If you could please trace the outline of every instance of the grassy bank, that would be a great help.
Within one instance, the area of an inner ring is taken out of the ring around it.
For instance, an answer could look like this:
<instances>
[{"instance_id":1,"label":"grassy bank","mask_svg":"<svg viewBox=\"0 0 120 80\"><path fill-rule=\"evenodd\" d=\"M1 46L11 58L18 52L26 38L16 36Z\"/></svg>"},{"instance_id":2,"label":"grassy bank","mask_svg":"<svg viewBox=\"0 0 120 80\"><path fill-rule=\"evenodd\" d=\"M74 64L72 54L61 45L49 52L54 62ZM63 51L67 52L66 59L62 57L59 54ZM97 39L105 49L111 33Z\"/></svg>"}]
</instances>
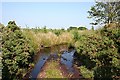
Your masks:
<instances>
[{"instance_id":1,"label":"grassy bank","mask_svg":"<svg viewBox=\"0 0 120 80\"><path fill-rule=\"evenodd\" d=\"M48 32L47 33L39 31L38 33L37 31L37 33L32 30L23 30L23 34L30 40L30 44L33 45L34 50L38 51L41 47L41 46L48 47L53 46L51 45L56 45L68 43L68 44L73 42L73 35L71 33L67 32L62 32L62 33L58 35L58 33L57 35L53 32L49 30L47 30ZM55 31L57 32L57 30Z\"/></svg>"},{"instance_id":2,"label":"grassy bank","mask_svg":"<svg viewBox=\"0 0 120 80\"><path fill-rule=\"evenodd\" d=\"M50 60L52 61L48 61L45 65L42 70L38 75L38 78L65 78L61 71L60 72L59 66L59 62L58 61Z\"/></svg>"}]
</instances>

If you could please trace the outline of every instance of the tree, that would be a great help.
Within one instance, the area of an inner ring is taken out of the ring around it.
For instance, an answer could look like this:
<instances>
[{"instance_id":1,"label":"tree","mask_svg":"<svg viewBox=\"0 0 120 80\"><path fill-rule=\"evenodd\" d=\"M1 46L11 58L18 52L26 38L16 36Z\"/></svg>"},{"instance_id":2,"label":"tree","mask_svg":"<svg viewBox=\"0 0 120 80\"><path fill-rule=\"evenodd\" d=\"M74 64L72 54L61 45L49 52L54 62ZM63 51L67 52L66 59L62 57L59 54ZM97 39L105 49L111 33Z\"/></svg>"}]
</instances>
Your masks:
<instances>
[{"instance_id":1,"label":"tree","mask_svg":"<svg viewBox=\"0 0 120 80\"><path fill-rule=\"evenodd\" d=\"M71 26L66 30L70 31L68 30L77 30L79 28Z\"/></svg>"},{"instance_id":2,"label":"tree","mask_svg":"<svg viewBox=\"0 0 120 80\"><path fill-rule=\"evenodd\" d=\"M92 25L92 30L94 30L94 27Z\"/></svg>"},{"instance_id":3,"label":"tree","mask_svg":"<svg viewBox=\"0 0 120 80\"><path fill-rule=\"evenodd\" d=\"M3 34L2 41L2 62L3 66L2 73L2 79L5 80L9 79L10 80L21 80L26 72L29 66L29 64L33 62L32 57L34 53L34 51L32 47L30 46L29 41L23 34L19 27L18 27L14 21L10 21L6 27L4 29L2 33Z\"/></svg>"},{"instance_id":4,"label":"tree","mask_svg":"<svg viewBox=\"0 0 120 80\"><path fill-rule=\"evenodd\" d=\"M85 27L79 27L78 30L87 30L87 28Z\"/></svg>"},{"instance_id":5,"label":"tree","mask_svg":"<svg viewBox=\"0 0 120 80\"><path fill-rule=\"evenodd\" d=\"M112 23L116 22L115 23L117 22L118 24L120 21L120 13L119 15L120 11L120 1L118 2L96 2L96 4L95 5L91 7L90 11L88 11L89 15L88 18L94 18L92 19L96 22L90 23L93 25L104 24L109 23L107 24Z\"/></svg>"}]
</instances>

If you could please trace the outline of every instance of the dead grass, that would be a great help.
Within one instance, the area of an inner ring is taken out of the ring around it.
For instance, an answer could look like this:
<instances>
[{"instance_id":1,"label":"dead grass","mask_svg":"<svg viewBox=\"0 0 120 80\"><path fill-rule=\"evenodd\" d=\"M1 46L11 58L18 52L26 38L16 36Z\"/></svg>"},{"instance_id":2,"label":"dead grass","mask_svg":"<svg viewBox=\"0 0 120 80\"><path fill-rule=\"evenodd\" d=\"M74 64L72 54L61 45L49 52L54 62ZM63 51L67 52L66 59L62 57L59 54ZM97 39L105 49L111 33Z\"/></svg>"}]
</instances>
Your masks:
<instances>
[{"instance_id":1,"label":"dead grass","mask_svg":"<svg viewBox=\"0 0 120 80\"><path fill-rule=\"evenodd\" d=\"M73 38L72 34L68 32L64 32L60 35L58 36L56 35L52 32L45 33L41 32L36 33L31 30L26 31L28 30L24 31L23 32L28 39L30 39L31 43L35 49L36 50L38 50L42 44L44 47L49 47L49 46L61 44L66 43L71 43Z\"/></svg>"}]
</instances>

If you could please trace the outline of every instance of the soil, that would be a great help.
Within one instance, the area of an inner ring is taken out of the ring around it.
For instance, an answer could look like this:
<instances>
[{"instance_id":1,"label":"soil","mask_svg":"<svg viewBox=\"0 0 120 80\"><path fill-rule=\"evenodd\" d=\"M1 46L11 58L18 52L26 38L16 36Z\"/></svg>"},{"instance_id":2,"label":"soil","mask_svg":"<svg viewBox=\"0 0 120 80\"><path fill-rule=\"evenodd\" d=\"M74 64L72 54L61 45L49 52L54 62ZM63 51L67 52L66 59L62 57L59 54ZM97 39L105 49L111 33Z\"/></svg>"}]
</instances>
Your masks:
<instances>
[{"instance_id":1,"label":"soil","mask_svg":"<svg viewBox=\"0 0 120 80\"><path fill-rule=\"evenodd\" d=\"M58 69L59 69L61 73L60 73L63 77L61 78L67 78L72 79L73 78L84 79L77 68L78 67L73 66L74 70L75 70L74 73L69 73L66 66L65 65L60 63L60 60L58 60L59 64L57 68ZM48 65L47 62L48 64L50 60L48 61L47 61L41 70L41 72L39 73L37 78L46 78L45 72L45 68L46 70ZM56 62L57 62L57 61L56 60Z\"/></svg>"}]
</instances>

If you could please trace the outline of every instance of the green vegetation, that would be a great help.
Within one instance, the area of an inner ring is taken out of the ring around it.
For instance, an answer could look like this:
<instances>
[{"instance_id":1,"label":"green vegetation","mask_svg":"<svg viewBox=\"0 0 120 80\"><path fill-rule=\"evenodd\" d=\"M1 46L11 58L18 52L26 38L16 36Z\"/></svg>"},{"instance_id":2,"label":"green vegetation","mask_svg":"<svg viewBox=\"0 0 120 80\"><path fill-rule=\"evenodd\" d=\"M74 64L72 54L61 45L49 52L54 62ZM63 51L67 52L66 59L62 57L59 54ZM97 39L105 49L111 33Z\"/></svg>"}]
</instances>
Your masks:
<instances>
[{"instance_id":1,"label":"green vegetation","mask_svg":"<svg viewBox=\"0 0 120 80\"><path fill-rule=\"evenodd\" d=\"M2 28L3 37L2 38L2 62L3 66L2 75L2 79L5 80L9 79L10 80L22 79L24 75L27 71L28 67L29 69L29 64L33 62L33 58L32 58L34 54L34 50L33 49L29 43L29 41L22 33L20 29L15 23L14 21L10 21L6 27Z\"/></svg>"},{"instance_id":2,"label":"green vegetation","mask_svg":"<svg viewBox=\"0 0 120 80\"><path fill-rule=\"evenodd\" d=\"M50 61L45 64L45 68L44 71L39 74L38 77L38 78L42 78L40 77L45 78L64 78L64 76L60 70L59 68L59 64L58 61L50 60L52 61ZM43 72L44 72L45 75L43 75Z\"/></svg>"},{"instance_id":3,"label":"green vegetation","mask_svg":"<svg viewBox=\"0 0 120 80\"><path fill-rule=\"evenodd\" d=\"M57 70L57 68L59 64L56 63L58 62L51 61L50 65L48 66L46 72L45 70L46 74L46 78L64 78L62 74L58 68Z\"/></svg>"},{"instance_id":4,"label":"green vegetation","mask_svg":"<svg viewBox=\"0 0 120 80\"><path fill-rule=\"evenodd\" d=\"M96 25L101 24L105 25L100 29L95 30L93 26L92 25L92 30L88 30L87 28L83 27L72 27L72 26L66 30L62 29L47 29L47 27L46 26L40 29L41 28L37 28L29 29L30 28L21 29L18 27L14 21L10 21L6 27L4 25L0 24L0 47L2 47L2 54L0 54L0 59L2 59L2 67L3 65L2 74L2 79L5 80L9 79L10 80L21 80L27 72L30 66L34 66L35 62L34 64L33 58L36 53L39 52L40 49L44 47L49 47L54 45L65 44L69 44L69 46L74 46L77 52L75 53L78 63L81 63L80 67L79 65L78 65L80 73L81 73L84 78L89 78L97 80L107 80L120 79L120 27L119 20L120 3L113 2L107 3L109 2L98 2L90 9L92 10L88 11L89 14L89 18L94 18L95 22L91 24ZM64 78L64 76L63 76L58 68L58 63L54 61L50 61L45 65L48 65L45 70L45 78Z\"/></svg>"},{"instance_id":5,"label":"green vegetation","mask_svg":"<svg viewBox=\"0 0 120 80\"><path fill-rule=\"evenodd\" d=\"M2 42L2 28L5 26L1 24L0 23L0 79L2 79L2 49L1 51L2 46L1 45L2 45L1 40Z\"/></svg>"},{"instance_id":6,"label":"green vegetation","mask_svg":"<svg viewBox=\"0 0 120 80\"><path fill-rule=\"evenodd\" d=\"M54 30L43 28L46 29L45 32L41 29L22 29L22 30L16 25L14 21L10 21L6 27L2 26L4 25L1 26L2 41L2 60L3 67L2 74L3 79L9 78L10 79L22 79L25 74L30 66L30 65L34 65L33 60L34 55L38 52L42 45L45 47L49 47L53 45L57 45L67 43L70 45L68 46L74 46L77 51L76 55L79 62L80 63L83 65L79 66L80 68L80 72L84 78L98 79L96 78L103 79L105 78L110 79L115 78L119 76L120 76L120 32L120 28L119 24L113 23L110 24L103 27L103 28L96 30L70 30L69 32L66 30ZM52 61L48 67L45 72L46 73L46 77L64 77L59 73L61 73L56 67L56 62Z\"/></svg>"},{"instance_id":7,"label":"green vegetation","mask_svg":"<svg viewBox=\"0 0 120 80\"><path fill-rule=\"evenodd\" d=\"M83 77L88 79L89 78L93 79L94 77L93 71L91 71L86 68L84 67L86 66L80 66L80 71Z\"/></svg>"},{"instance_id":8,"label":"green vegetation","mask_svg":"<svg viewBox=\"0 0 120 80\"><path fill-rule=\"evenodd\" d=\"M87 69L95 71L94 72L94 78L98 78L103 79L105 78L110 79L114 77L115 76L120 76L120 54L119 56L120 52L118 51L119 49L118 43L119 44L118 42L116 45L116 41L113 40L118 40L118 35L120 39L119 33L117 29L116 30L114 35L114 38L109 38L111 36L104 36L109 34L113 37L110 33L107 33L110 31L107 31L108 29L104 30L104 27L102 30L98 31L96 31L96 34L92 35L82 35L78 40L77 42L76 40L75 46L76 48L78 53L77 56L79 60ZM116 39L114 39L116 35L117 35ZM111 30L113 31L113 29L109 29ZM101 34L99 33L102 32ZM103 33L104 32L106 33Z\"/></svg>"},{"instance_id":9,"label":"green vegetation","mask_svg":"<svg viewBox=\"0 0 120 80\"><path fill-rule=\"evenodd\" d=\"M90 11L88 11L89 15L88 19L89 18L93 18L94 20L94 22L90 24L94 25L103 24L108 24L116 22L118 22L119 24L120 20L120 16L119 18L120 14L120 4L119 6L120 2L120 1L116 2L112 1L114 2L108 2L104 1L106 2L96 2L96 4L95 5L91 7Z\"/></svg>"},{"instance_id":10,"label":"green vegetation","mask_svg":"<svg viewBox=\"0 0 120 80\"><path fill-rule=\"evenodd\" d=\"M28 30L23 30L24 35L30 40L30 42L33 46L34 50L38 51L40 48L42 44L44 47L49 47L53 45L63 44L67 43L71 43L72 41L72 36L73 38L72 34L66 31L62 30L55 30L47 29L47 33L41 31L44 31L42 29L38 29L38 31L34 29L26 29Z\"/></svg>"},{"instance_id":11,"label":"green vegetation","mask_svg":"<svg viewBox=\"0 0 120 80\"><path fill-rule=\"evenodd\" d=\"M118 16L119 16L118 11L119 13L119 2L105 2L107 3L102 2L98 2L94 5L96 6L91 7L91 10L87 12L90 14L89 18L94 18L95 22L91 24L93 24L94 25L103 24L106 25L101 28L102 29L94 30L93 27L92 25L92 30L87 33L86 35L85 31L86 32L85 30L83 34L79 33L76 34L80 36L79 37L77 36L76 40L75 45L77 52L76 57L77 55L77 58L84 67L85 65L85 68L91 71L93 71L94 77L94 79L101 80L105 80L103 79L109 80L113 79L120 78L120 26ZM86 72L86 71L83 67L80 71ZM83 74L85 73L82 73L84 77L87 77ZM117 13L113 13L113 11L115 12ZM89 76L91 76L90 74Z\"/></svg>"},{"instance_id":12,"label":"green vegetation","mask_svg":"<svg viewBox=\"0 0 120 80\"><path fill-rule=\"evenodd\" d=\"M73 30L87 30L87 28L85 27L73 27L71 26L67 29L68 31Z\"/></svg>"},{"instance_id":13,"label":"green vegetation","mask_svg":"<svg viewBox=\"0 0 120 80\"><path fill-rule=\"evenodd\" d=\"M93 7L92 6L90 11L88 11L89 15L89 18L93 18L95 22L90 24L95 25L103 24L105 26L101 28L103 29L96 30L96 36L91 37L87 36L86 38L83 42L85 42L84 45L78 48L77 48L80 53L81 51L81 54L79 54L84 56L81 58L85 57L86 60L82 63L89 69L92 69L94 72L94 79L104 80L105 79L109 80L116 79L120 79L120 26L119 22L120 22L119 16L120 8L120 1L118 2L96 2L96 3ZM92 65L88 64L91 63ZM86 40L88 38L90 39Z\"/></svg>"}]
</instances>

